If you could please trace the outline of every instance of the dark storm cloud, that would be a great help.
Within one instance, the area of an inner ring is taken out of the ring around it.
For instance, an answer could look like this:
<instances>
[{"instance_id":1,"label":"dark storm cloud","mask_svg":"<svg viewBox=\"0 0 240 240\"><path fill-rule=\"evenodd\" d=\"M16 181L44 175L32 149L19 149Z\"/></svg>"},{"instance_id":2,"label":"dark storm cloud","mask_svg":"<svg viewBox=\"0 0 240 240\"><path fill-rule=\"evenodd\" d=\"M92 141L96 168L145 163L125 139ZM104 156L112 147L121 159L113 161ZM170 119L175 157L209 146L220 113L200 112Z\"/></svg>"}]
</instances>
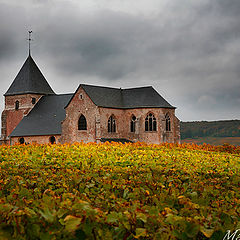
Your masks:
<instances>
[{"instance_id":1,"label":"dark storm cloud","mask_svg":"<svg viewBox=\"0 0 240 240\"><path fill-rule=\"evenodd\" d=\"M39 59L43 72L53 77L58 91L64 92L66 87L66 80L74 87L83 80L95 79L103 85L126 86L152 85L174 105L178 106L180 118L184 120L240 118L237 108L240 103L240 50L240 0L208 0L196 1L178 0L166 1L163 7L154 3L154 14L134 14L130 12L107 8L106 1L97 1L102 7L96 8L92 11L84 7L84 1L79 6L77 2L63 1L59 2L52 0L45 1L35 0L28 0L24 5L18 4L13 5L3 4L0 9L0 62L12 55L12 61L19 58L20 51L24 54L23 48L24 32L30 26L34 32L32 48L35 56ZM12 18L8 23L7 16L11 13ZM13 73L17 74L18 69L14 69ZM150 5L153 1L148 1Z\"/></svg>"},{"instance_id":2,"label":"dark storm cloud","mask_svg":"<svg viewBox=\"0 0 240 240\"><path fill-rule=\"evenodd\" d=\"M20 9L19 7L11 7L5 4L1 4L3 5L0 5L0 61L5 61L11 57L12 54L13 56L15 52L18 51L19 43L18 45L19 39L19 31L20 31L19 27L22 27L21 22L23 21L18 18L18 14Z\"/></svg>"},{"instance_id":3,"label":"dark storm cloud","mask_svg":"<svg viewBox=\"0 0 240 240\"><path fill-rule=\"evenodd\" d=\"M232 18L238 17L239 15L240 6L240 2L237 0L231 0L227 1L223 0L215 0L212 2L212 6L215 5L216 5L218 11L219 10L220 15L221 14L223 14L223 16L230 16Z\"/></svg>"},{"instance_id":4,"label":"dark storm cloud","mask_svg":"<svg viewBox=\"0 0 240 240\"><path fill-rule=\"evenodd\" d=\"M57 68L61 69L64 74L81 74L94 75L113 80L115 79L122 78L130 72L135 70L138 59L136 55L137 53L141 52L141 41L146 41L142 35L142 34L146 34L147 28L146 29L142 26L149 27L147 23L138 18L135 18L123 13L115 13L108 11L101 11L92 16L82 16L74 22L72 18L62 19L64 25L67 26L71 25L67 32L62 32L62 28L58 26L57 28L51 24L47 24L47 28L51 29L51 35L47 35L45 39L46 41L45 48L49 48L47 52L58 59L55 62Z\"/></svg>"}]
</instances>

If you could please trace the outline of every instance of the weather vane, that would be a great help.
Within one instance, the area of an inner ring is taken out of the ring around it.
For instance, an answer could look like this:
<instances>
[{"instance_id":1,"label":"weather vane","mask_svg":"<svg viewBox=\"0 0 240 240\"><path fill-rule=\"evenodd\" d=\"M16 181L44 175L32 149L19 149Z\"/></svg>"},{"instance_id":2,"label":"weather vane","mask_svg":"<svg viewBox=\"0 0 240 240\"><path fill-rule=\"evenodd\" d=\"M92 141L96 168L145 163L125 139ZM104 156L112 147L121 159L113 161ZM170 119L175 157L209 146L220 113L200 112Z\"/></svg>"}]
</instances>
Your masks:
<instances>
[{"instance_id":1,"label":"weather vane","mask_svg":"<svg viewBox=\"0 0 240 240\"><path fill-rule=\"evenodd\" d=\"M29 35L27 40L29 41L29 54L30 56L31 43L32 39L31 38L32 31L28 31L28 35Z\"/></svg>"}]
</instances>

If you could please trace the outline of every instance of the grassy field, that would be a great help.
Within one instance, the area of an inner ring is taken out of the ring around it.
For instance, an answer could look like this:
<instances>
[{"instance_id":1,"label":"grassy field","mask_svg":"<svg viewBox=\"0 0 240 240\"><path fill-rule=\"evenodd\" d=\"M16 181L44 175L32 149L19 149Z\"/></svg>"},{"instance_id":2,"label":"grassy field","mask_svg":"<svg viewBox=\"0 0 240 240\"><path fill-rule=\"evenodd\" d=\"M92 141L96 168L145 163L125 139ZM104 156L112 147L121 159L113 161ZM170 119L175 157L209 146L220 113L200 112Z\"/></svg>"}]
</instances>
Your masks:
<instances>
[{"instance_id":1,"label":"grassy field","mask_svg":"<svg viewBox=\"0 0 240 240\"><path fill-rule=\"evenodd\" d=\"M181 142L184 143L204 144L203 143L214 145L219 145L228 144L238 146L240 146L240 137L198 137L200 138L188 139L182 139Z\"/></svg>"},{"instance_id":2,"label":"grassy field","mask_svg":"<svg viewBox=\"0 0 240 240\"><path fill-rule=\"evenodd\" d=\"M234 231L240 228L240 147L229 146L191 145L186 144L180 145L167 144L161 145L148 145L140 143L132 144L93 144L54 145L0 146L0 240L17 239L21 240L80 239L170 239L222 239L228 230Z\"/></svg>"}]
</instances>

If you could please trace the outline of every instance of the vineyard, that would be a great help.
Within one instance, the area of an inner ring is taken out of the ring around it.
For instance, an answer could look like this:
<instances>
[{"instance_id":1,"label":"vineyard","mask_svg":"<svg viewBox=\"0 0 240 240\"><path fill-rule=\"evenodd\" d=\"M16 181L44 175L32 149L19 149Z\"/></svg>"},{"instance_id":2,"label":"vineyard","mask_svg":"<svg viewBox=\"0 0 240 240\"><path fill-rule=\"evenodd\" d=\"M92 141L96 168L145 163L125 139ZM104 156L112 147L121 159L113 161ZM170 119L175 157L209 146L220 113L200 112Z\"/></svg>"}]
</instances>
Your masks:
<instances>
[{"instance_id":1,"label":"vineyard","mask_svg":"<svg viewBox=\"0 0 240 240\"><path fill-rule=\"evenodd\" d=\"M187 144L179 145L168 144L158 145L147 145L142 143L128 144L97 144L91 144L53 145L28 145L0 146L0 240L14 239L25 240L90 239L99 240L122 239L126 240L135 239L198 239L223 239L228 230L234 231L240 228L240 148L228 145L218 146L203 145L199 146Z\"/></svg>"}]
</instances>

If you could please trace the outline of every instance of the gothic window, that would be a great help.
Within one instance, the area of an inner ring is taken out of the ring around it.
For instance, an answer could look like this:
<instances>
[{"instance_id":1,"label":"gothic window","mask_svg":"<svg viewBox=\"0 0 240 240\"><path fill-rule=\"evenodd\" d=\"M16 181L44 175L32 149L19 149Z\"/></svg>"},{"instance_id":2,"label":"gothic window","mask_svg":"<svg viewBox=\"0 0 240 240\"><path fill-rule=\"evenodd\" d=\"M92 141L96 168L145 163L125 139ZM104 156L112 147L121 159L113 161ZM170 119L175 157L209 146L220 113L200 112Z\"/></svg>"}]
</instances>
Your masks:
<instances>
[{"instance_id":1,"label":"gothic window","mask_svg":"<svg viewBox=\"0 0 240 240\"><path fill-rule=\"evenodd\" d=\"M36 102L36 98L32 98L32 104L34 105Z\"/></svg>"},{"instance_id":2,"label":"gothic window","mask_svg":"<svg viewBox=\"0 0 240 240\"><path fill-rule=\"evenodd\" d=\"M165 117L166 127L166 131L171 131L171 122L170 118L168 114L167 113Z\"/></svg>"},{"instance_id":3,"label":"gothic window","mask_svg":"<svg viewBox=\"0 0 240 240\"><path fill-rule=\"evenodd\" d=\"M135 132L136 128L136 118L133 114L131 119L130 126L130 130L131 132Z\"/></svg>"},{"instance_id":4,"label":"gothic window","mask_svg":"<svg viewBox=\"0 0 240 240\"><path fill-rule=\"evenodd\" d=\"M113 115L109 117L111 118L108 119L108 132L116 132L116 121Z\"/></svg>"},{"instance_id":5,"label":"gothic window","mask_svg":"<svg viewBox=\"0 0 240 240\"><path fill-rule=\"evenodd\" d=\"M52 144L56 143L56 140L54 136L51 136L49 139L50 143Z\"/></svg>"},{"instance_id":6,"label":"gothic window","mask_svg":"<svg viewBox=\"0 0 240 240\"><path fill-rule=\"evenodd\" d=\"M87 130L87 123L86 119L84 115L81 115L78 122L78 130Z\"/></svg>"},{"instance_id":7,"label":"gothic window","mask_svg":"<svg viewBox=\"0 0 240 240\"><path fill-rule=\"evenodd\" d=\"M18 99L15 103L15 110L18 110L19 108L19 103Z\"/></svg>"},{"instance_id":8,"label":"gothic window","mask_svg":"<svg viewBox=\"0 0 240 240\"><path fill-rule=\"evenodd\" d=\"M24 144L25 142L25 140L22 136L20 139L19 137L19 142L20 144Z\"/></svg>"},{"instance_id":9,"label":"gothic window","mask_svg":"<svg viewBox=\"0 0 240 240\"><path fill-rule=\"evenodd\" d=\"M157 126L156 119L152 113L149 113L145 119L145 131L157 131Z\"/></svg>"}]
</instances>

